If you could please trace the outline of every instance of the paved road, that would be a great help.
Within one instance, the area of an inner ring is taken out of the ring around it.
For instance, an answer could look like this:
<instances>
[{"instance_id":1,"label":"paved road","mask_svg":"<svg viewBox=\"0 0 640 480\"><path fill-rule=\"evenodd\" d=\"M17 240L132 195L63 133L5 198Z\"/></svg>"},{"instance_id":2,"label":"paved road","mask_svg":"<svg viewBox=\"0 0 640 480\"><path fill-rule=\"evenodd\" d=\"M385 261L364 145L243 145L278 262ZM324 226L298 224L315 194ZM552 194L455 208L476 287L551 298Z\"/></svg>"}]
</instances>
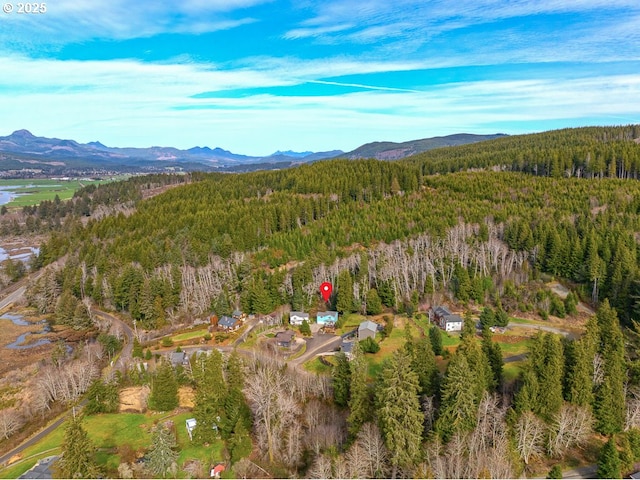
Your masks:
<instances>
[{"instance_id":1,"label":"paved road","mask_svg":"<svg viewBox=\"0 0 640 480\"><path fill-rule=\"evenodd\" d=\"M18 300L22 298L25 292L26 288L25 286L22 286L13 292L7 295L4 299L0 300L0 310L1 310L10 305L17 302Z\"/></svg>"},{"instance_id":2,"label":"paved road","mask_svg":"<svg viewBox=\"0 0 640 480\"><path fill-rule=\"evenodd\" d=\"M92 308L92 313L101 317L110 319L113 322L120 326L126 338L126 342L120 355L117 363L111 368L106 369L103 375L106 379L110 378L113 368L123 370L128 364L131 359L133 339L133 330L124 322L115 316L111 314ZM49 425L14 449L0 456L0 465L3 465L12 457L20 453L25 449L36 443L55 430L63 423L73 411L69 410L62 414ZM80 403L80 407L87 403L85 399ZM23 292L24 294L24 287L22 287Z\"/></svg>"},{"instance_id":3,"label":"paved road","mask_svg":"<svg viewBox=\"0 0 640 480\"><path fill-rule=\"evenodd\" d=\"M310 338L305 340L307 345L305 353L298 357L287 362L292 365L300 365L313 357L326 352L332 351L339 346L342 340L340 336L336 336L331 334L317 334Z\"/></svg>"},{"instance_id":4,"label":"paved road","mask_svg":"<svg viewBox=\"0 0 640 480\"><path fill-rule=\"evenodd\" d=\"M91 307L91 312L98 317L110 320L113 324L118 325L125 336L125 343L116 363L113 368L124 372L132 359L132 353L134 334L133 329L126 323L116 316L98 309L95 307ZM110 372L106 372L108 376Z\"/></svg>"},{"instance_id":5,"label":"paved road","mask_svg":"<svg viewBox=\"0 0 640 480\"><path fill-rule=\"evenodd\" d=\"M597 465L589 465L587 466L579 467L575 469L564 471L562 478L567 479L598 479L597 470Z\"/></svg>"},{"instance_id":6,"label":"paved road","mask_svg":"<svg viewBox=\"0 0 640 480\"><path fill-rule=\"evenodd\" d=\"M521 328L535 330L539 330L558 334L562 335L566 337L572 338L575 334L561 329L549 326L543 325L532 324L520 323L511 323L505 328L509 329L514 328Z\"/></svg>"}]
</instances>

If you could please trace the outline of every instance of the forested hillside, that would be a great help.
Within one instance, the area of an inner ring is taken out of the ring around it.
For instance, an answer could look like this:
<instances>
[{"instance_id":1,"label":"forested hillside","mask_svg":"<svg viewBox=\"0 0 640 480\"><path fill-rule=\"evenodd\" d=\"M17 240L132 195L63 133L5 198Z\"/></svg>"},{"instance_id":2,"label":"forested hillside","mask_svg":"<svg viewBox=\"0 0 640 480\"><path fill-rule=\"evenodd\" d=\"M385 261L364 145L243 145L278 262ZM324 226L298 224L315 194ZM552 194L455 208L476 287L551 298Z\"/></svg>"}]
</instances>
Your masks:
<instances>
[{"instance_id":1,"label":"forested hillside","mask_svg":"<svg viewBox=\"0 0 640 480\"><path fill-rule=\"evenodd\" d=\"M265 312L284 302L303 309L311 305L316 281L334 280L346 269L357 286L352 299L356 308L363 304L370 289L390 289L396 295L385 304L396 307L431 290L448 289L460 296L456 286L485 277L499 281L527 265L583 286L582 294L595 302L607 297L627 322L633 315L639 288L636 232L640 232L640 183L606 176L606 172L625 171L624 177L634 177L640 157L640 146L632 140L638 127L567 130L536 135L505 138L474 145L439 150L401 162L359 161L328 161L286 170L245 174L193 174L192 183L138 203L135 213L114 215L82 225L71 222L55 233L41 251L42 265L69 253L66 269L55 280L79 298L87 294L101 304L124 310L153 326L161 311L203 313L213 308L225 310L239 303L249 311ZM507 267L461 251L461 245L484 253L504 247L518 262ZM427 175L433 171L499 166L500 171L519 164L517 158L530 159L519 167L528 173L476 171L442 175ZM417 251L413 243L419 240L435 247L423 247L416 272L400 266ZM603 167L603 175L589 167L589 160L612 158L623 167ZM378 260L378 252L394 248L401 252ZM554 176L556 160L563 174ZM460 227L467 232L454 242ZM401 271L401 277L380 272Z\"/></svg>"},{"instance_id":2,"label":"forested hillside","mask_svg":"<svg viewBox=\"0 0 640 480\"><path fill-rule=\"evenodd\" d=\"M616 476L640 457L640 367L634 349L626 350L619 319L630 328L627 340L636 343L640 313L640 269L638 251L640 228L640 183L636 179L640 159L639 126L569 130L500 139L470 146L438 150L402 161L327 161L286 170L240 174L192 174L186 183L144 200L132 184L77 193L91 206L96 198L103 207L119 195L128 200L127 208L113 208L82 223L75 215L55 226L37 261L45 266L64 256L64 268L49 267L28 290L29 303L63 323L82 329L74 312L89 300L132 317L139 328L154 329L214 312L224 315L239 306L246 312L267 313L283 305L307 311L319 308L318 284L331 280L335 290L329 304L340 312L379 314L383 309L404 314L404 339L373 374L358 346L350 363L339 354L329 389L327 379L258 360L250 362L243 392L253 415L253 439L268 465L286 474L325 478L404 476L456 478L518 476L536 461L562 462L599 435L617 435L603 451L601 476ZM542 317L576 315L576 297L572 291L565 301L542 287L541 277L561 279L599 312L573 341L551 333L534 337L517 381L505 381L502 350L487 327L478 340L469 308L484 309L479 321L486 327L522 311ZM411 331L411 315L422 306L444 296L468 311L459 345L453 354L428 337ZM617 456L627 455L608 471L605 455ZM151 182L159 188L175 183L169 178ZM302 393L281 385L310 386Z\"/></svg>"}]
</instances>

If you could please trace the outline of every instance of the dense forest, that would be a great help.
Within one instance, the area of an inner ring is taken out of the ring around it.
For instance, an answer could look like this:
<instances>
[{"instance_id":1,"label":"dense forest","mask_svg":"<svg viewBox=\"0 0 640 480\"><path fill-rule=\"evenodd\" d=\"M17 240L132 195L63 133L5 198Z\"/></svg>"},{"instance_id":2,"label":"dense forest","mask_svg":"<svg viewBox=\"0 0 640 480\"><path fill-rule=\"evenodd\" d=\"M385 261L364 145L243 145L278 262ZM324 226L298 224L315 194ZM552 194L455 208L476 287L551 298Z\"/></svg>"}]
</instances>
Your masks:
<instances>
[{"instance_id":1,"label":"dense forest","mask_svg":"<svg viewBox=\"0 0 640 480\"><path fill-rule=\"evenodd\" d=\"M83 305L89 301L124 313L149 330L215 312L225 315L238 306L247 312L268 313L282 305L312 311L319 306L318 284L330 280L335 288L330 303L337 311L376 314L385 309L411 314L440 295L464 307L485 307L480 318L483 334L478 339L474 322L467 316L457 351L438 369L439 335L419 336L406 327L404 344L372 375L358 346L350 362L339 354L331 381L256 357L247 364L242 390L253 424L233 418L226 436L245 442L248 427L266 462L282 474L323 478L407 476L450 478L518 476L536 459L546 458L549 466L590 442L593 431L611 438L601 453L599 476L612 477L631 468L640 455L640 370L635 347L640 333L640 269L637 238L640 231L639 126L566 130L499 139L462 147L439 149L397 162L331 160L280 171L239 174L193 174L188 178L136 179L125 185L106 185L77 195L95 207L83 221L75 214L50 227L50 238L42 247L35 267L49 266L27 291L30 304L77 329L85 328ZM503 356L488 327L508 321L507 312L535 312L543 318L575 313L577 297L598 309L580 338L568 340L552 333L536 336L517 382L504 383ZM209 380L193 375L197 394L195 414L204 424L215 414L225 418L224 398L209 399ZM540 278L560 278L574 290L564 302L541 286ZM94 215L109 198L126 198L128 206ZM185 184L144 200L139 188L165 187L177 182ZM238 460L247 477L260 474ZM628 327L626 340L620 325Z\"/></svg>"},{"instance_id":2,"label":"dense forest","mask_svg":"<svg viewBox=\"0 0 640 480\"><path fill-rule=\"evenodd\" d=\"M384 305L395 308L418 303L424 294L445 289L463 301L494 295L490 284L526 280L521 272L543 272L575 282L582 297L595 303L607 297L626 323L635 318L640 290L636 236L640 229L640 187L634 178L640 147L634 140L638 126L614 128L589 128L499 139L467 146L436 150L399 162L333 160L286 170L243 174L193 174L188 184L135 204L136 208L83 223L71 219L53 232L37 260L41 266L67 254L66 268L52 277L42 277L41 284L50 281L49 291L68 290L79 299L86 295L103 305L126 311L151 328L183 313L225 312L240 304L246 311L267 312L281 304L291 304L296 308L312 307L317 281L337 281L341 272L349 272L354 311L363 309L370 290L385 291ZM104 198L99 193L115 187L102 185L93 192L78 192L78 198ZM614 159L616 167L591 170L596 159ZM457 169L474 170L441 175L430 173ZM43 311L53 311L53 303L40 302ZM527 163L505 161L516 157L528 158ZM561 162L560 170L552 166L551 160Z\"/></svg>"}]
</instances>

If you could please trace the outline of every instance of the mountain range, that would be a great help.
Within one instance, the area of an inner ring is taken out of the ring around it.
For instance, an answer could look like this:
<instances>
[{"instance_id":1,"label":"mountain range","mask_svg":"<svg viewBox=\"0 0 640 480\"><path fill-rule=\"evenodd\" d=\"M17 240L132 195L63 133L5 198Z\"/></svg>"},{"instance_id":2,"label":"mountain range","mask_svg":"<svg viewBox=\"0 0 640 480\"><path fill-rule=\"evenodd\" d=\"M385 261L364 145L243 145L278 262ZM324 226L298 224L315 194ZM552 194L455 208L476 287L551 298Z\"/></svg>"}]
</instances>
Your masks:
<instances>
[{"instance_id":1,"label":"mountain range","mask_svg":"<svg viewBox=\"0 0 640 480\"><path fill-rule=\"evenodd\" d=\"M0 138L0 170L41 170L45 173L66 173L91 170L124 171L206 170L239 171L280 168L331 158L375 158L383 160L394 160L435 148L473 143L499 137L505 134L483 135L461 134L417 140L402 143L386 142L376 142L365 144L350 152L335 150L323 152L310 152L278 151L268 156L260 157L237 154L221 148L195 147L186 150L170 147L128 148L106 146L98 141L82 144L73 140L39 137L24 129Z\"/></svg>"}]
</instances>

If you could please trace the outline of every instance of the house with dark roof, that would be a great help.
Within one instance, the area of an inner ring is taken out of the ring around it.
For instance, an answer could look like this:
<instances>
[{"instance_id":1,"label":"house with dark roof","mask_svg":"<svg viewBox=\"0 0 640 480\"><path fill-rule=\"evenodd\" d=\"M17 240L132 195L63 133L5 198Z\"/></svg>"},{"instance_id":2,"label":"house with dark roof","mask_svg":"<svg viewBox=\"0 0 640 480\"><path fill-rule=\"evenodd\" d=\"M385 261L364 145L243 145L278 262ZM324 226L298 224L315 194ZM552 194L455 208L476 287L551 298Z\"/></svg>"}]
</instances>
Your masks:
<instances>
[{"instance_id":1,"label":"house with dark roof","mask_svg":"<svg viewBox=\"0 0 640 480\"><path fill-rule=\"evenodd\" d=\"M328 311L324 312L318 312L316 319L317 324L322 325L332 324L336 324L338 320L338 312L334 311Z\"/></svg>"},{"instance_id":2,"label":"house with dark roof","mask_svg":"<svg viewBox=\"0 0 640 480\"><path fill-rule=\"evenodd\" d=\"M352 341L347 341L343 340L340 346L340 351L344 353L348 360L351 360L353 352L353 348L354 342Z\"/></svg>"},{"instance_id":3,"label":"house with dark roof","mask_svg":"<svg viewBox=\"0 0 640 480\"><path fill-rule=\"evenodd\" d=\"M292 330L287 330L276 333L275 337L277 345L281 347L290 348L295 337L295 332Z\"/></svg>"},{"instance_id":4,"label":"house with dark roof","mask_svg":"<svg viewBox=\"0 0 640 480\"><path fill-rule=\"evenodd\" d=\"M364 339L369 338L375 339L375 336L378 329L378 325L374 322L368 320L363 322L359 325L358 330L357 337L358 335L358 341L366 340Z\"/></svg>"},{"instance_id":5,"label":"house with dark roof","mask_svg":"<svg viewBox=\"0 0 640 480\"><path fill-rule=\"evenodd\" d=\"M239 328L241 323L239 319L233 318L228 316L224 316L218 320L218 328L227 331L234 331Z\"/></svg>"},{"instance_id":6,"label":"house with dark roof","mask_svg":"<svg viewBox=\"0 0 640 480\"><path fill-rule=\"evenodd\" d=\"M53 475L51 471L51 467L56 460L58 460L59 456L52 456L41 459L36 464L36 465L26 472L17 478L24 479L52 479Z\"/></svg>"},{"instance_id":7,"label":"house with dark roof","mask_svg":"<svg viewBox=\"0 0 640 480\"><path fill-rule=\"evenodd\" d=\"M173 352L169 355L169 359L171 363L174 368L185 363L187 358L185 352Z\"/></svg>"},{"instance_id":8,"label":"house with dark roof","mask_svg":"<svg viewBox=\"0 0 640 480\"><path fill-rule=\"evenodd\" d=\"M438 325L442 329L448 332L453 331L461 331L463 326L463 318L456 314L452 314L445 306L438 306L430 310L429 313L430 320Z\"/></svg>"}]
</instances>

